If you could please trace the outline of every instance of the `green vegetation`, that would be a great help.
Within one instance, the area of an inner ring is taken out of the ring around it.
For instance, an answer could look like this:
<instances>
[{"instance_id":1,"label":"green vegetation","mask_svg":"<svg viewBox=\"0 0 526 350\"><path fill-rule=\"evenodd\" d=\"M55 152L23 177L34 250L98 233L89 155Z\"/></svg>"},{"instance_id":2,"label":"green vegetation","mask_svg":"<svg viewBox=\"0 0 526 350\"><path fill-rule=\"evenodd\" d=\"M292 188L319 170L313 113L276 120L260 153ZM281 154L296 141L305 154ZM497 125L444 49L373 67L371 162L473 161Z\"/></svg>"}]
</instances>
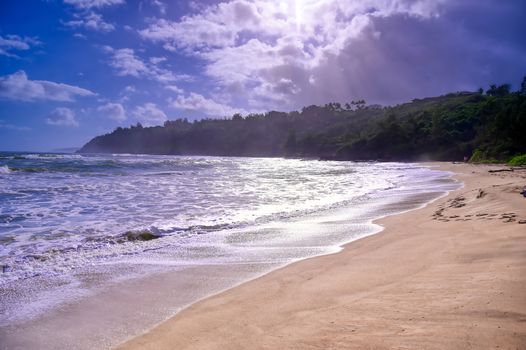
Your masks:
<instances>
[{"instance_id":1,"label":"green vegetation","mask_svg":"<svg viewBox=\"0 0 526 350\"><path fill-rule=\"evenodd\" d=\"M513 166L526 166L526 154L522 154L514 157L510 160L508 161L508 165Z\"/></svg>"},{"instance_id":2,"label":"green vegetation","mask_svg":"<svg viewBox=\"0 0 526 350\"><path fill-rule=\"evenodd\" d=\"M476 149L473 153L469 160L470 163L475 163L486 164L499 163L499 160L496 159L490 156L488 156L488 151L484 151L479 149Z\"/></svg>"},{"instance_id":3,"label":"green vegetation","mask_svg":"<svg viewBox=\"0 0 526 350\"><path fill-rule=\"evenodd\" d=\"M112 133L94 138L82 148L79 152L91 152L206 155L316 157L323 159L355 160L461 160L467 157L476 162L508 161L513 155L526 153L526 77L519 91L510 93L510 85L493 85L484 93L482 89L477 92L460 92L432 98L416 99L411 102L390 107L368 105L362 100L345 104L331 103L324 106L310 106L288 113L272 111L264 114L235 115L227 119L203 119L192 123L183 118L167 122L161 127L143 127L139 124L126 128L118 128Z\"/></svg>"}]
</instances>

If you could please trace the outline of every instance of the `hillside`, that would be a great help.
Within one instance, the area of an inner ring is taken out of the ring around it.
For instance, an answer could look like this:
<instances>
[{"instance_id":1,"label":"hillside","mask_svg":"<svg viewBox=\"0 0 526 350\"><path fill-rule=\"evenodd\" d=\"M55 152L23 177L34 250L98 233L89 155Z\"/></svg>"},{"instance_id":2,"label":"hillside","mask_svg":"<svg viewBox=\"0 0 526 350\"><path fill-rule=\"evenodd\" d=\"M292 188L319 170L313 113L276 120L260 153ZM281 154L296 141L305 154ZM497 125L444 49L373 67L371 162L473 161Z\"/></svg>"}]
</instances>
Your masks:
<instances>
[{"instance_id":1,"label":"hillside","mask_svg":"<svg viewBox=\"0 0 526 350\"><path fill-rule=\"evenodd\" d=\"M317 157L325 159L354 160L460 160L475 153L480 160L506 160L515 154L526 153L526 77L519 92L509 92L509 85L492 86L487 91L450 93L444 96L416 99L411 102L390 107L383 107L376 105L367 106L365 101L354 101L350 104L331 103L324 106L311 106L290 113L272 111L264 114L235 115L227 119L204 119L192 122L182 119L166 122L164 126L143 127L139 124L126 128L117 128L111 133L94 138L80 149L80 153L134 153L188 155Z\"/></svg>"}]
</instances>

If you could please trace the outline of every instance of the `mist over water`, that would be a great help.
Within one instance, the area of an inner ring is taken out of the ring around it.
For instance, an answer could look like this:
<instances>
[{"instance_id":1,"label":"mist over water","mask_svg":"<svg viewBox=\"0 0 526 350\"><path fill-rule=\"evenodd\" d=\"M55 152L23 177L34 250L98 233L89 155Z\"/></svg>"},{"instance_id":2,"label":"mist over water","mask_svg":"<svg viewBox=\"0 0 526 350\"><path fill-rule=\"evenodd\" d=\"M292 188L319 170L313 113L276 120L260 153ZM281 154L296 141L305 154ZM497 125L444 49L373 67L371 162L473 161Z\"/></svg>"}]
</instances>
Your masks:
<instances>
[{"instance_id":1,"label":"mist over water","mask_svg":"<svg viewBox=\"0 0 526 350\"><path fill-rule=\"evenodd\" d=\"M341 244L378 231L369 221L377 217L414 208L458 186L447 173L434 171L416 164L335 162L293 159L122 155L91 155L0 153L0 260L1 326L10 327L32 320L64 303L81 300L116 283L171 271L173 276L188 268L228 267L221 282L206 279L186 296L177 300L164 296L155 313L145 304L139 331L172 314L176 308L248 278L299 259L337 251ZM104 325L105 332L115 334L110 325ZM122 316L128 319L134 316L123 311Z\"/></svg>"}]
</instances>

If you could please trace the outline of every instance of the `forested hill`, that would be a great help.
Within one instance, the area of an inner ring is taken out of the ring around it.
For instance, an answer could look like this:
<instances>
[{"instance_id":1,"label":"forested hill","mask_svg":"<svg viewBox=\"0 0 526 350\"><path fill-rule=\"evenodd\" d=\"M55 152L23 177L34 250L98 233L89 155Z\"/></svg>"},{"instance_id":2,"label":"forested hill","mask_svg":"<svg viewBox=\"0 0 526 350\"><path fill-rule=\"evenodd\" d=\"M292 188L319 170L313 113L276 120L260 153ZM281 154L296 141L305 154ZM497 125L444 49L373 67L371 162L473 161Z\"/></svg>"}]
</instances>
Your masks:
<instances>
[{"instance_id":1,"label":"forested hill","mask_svg":"<svg viewBox=\"0 0 526 350\"><path fill-rule=\"evenodd\" d=\"M111 133L96 137L81 148L80 153L126 153L196 155L316 157L327 159L352 160L461 160L465 156L474 156L480 159L491 159L506 160L515 154L526 153L526 77L519 92L510 92L509 85L492 86L486 91L452 93L444 96L413 100L409 103L388 107L366 105L365 101L355 101L350 104L331 103L324 106L312 106L288 113L274 111L263 114L235 115L227 119L206 119L190 122L185 119L168 121L161 127L143 127L139 124L126 128L118 128Z\"/></svg>"}]
</instances>

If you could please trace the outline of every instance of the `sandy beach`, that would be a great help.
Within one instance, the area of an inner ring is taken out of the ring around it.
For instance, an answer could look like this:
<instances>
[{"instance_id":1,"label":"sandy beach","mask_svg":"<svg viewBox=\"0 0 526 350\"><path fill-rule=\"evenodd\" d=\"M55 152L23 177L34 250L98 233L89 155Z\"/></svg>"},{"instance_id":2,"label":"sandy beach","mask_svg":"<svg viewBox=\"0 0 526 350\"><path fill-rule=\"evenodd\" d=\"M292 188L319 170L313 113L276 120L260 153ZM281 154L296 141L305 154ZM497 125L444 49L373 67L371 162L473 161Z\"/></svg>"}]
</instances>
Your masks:
<instances>
[{"instance_id":1,"label":"sandy beach","mask_svg":"<svg viewBox=\"0 0 526 350\"><path fill-rule=\"evenodd\" d=\"M451 171L466 186L420 209L382 219L377 222L386 228L380 233L348 244L342 252L301 261L197 303L143 335L121 345L119 349L493 349L526 349L526 221L526 199L519 194L526 182L526 171L488 172L503 167L460 164L433 163L432 166Z\"/></svg>"}]
</instances>

